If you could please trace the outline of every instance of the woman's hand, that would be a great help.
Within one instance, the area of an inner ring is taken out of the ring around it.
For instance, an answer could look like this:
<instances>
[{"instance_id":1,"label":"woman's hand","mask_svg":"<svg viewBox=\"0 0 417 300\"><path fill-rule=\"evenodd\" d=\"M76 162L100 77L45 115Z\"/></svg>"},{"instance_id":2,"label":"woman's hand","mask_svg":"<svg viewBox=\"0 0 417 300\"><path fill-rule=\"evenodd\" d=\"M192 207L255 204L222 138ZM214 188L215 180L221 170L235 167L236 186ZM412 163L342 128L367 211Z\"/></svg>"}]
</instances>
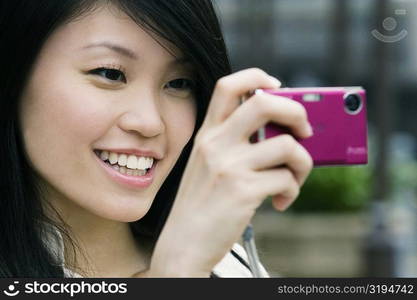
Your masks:
<instances>
[{"instance_id":1,"label":"woman's hand","mask_svg":"<svg viewBox=\"0 0 417 300\"><path fill-rule=\"evenodd\" d=\"M175 202L154 251L148 276L153 277L208 277L212 269L225 255L239 238L259 206L268 195L273 195L273 206L280 211L285 210L296 198L313 165L310 155L291 135L283 134L252 145L248 138L261 127L271 121L287 127L299 138L308 138L312 133L303 105L289 99L267 94L254 95L240 106L240 97L258 88L279 88L280 82L258 69L247 69L222 78L217 82L207 115L201 128L197 134L192 152L183 176Z\"/></svg>"}]
</instances>

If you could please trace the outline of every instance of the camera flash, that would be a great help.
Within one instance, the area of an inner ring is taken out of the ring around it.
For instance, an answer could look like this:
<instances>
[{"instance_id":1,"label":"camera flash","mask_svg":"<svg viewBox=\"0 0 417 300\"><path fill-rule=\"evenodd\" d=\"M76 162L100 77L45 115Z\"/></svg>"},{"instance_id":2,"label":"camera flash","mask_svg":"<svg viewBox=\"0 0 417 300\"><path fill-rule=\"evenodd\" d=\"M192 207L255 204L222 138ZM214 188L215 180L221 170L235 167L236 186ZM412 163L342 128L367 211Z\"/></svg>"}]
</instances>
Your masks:
<instances>
[{"instance_id":1,"label":"camera flash","mask_svg":"<svg viewBox=\"0 0 417 300\"><path fill-rule=\"evenodd\" d=\"M321 95L319 94L304 94L303 97L303 101L308 102L317 102L321 100Z\"/></svg>"}]
</instances>

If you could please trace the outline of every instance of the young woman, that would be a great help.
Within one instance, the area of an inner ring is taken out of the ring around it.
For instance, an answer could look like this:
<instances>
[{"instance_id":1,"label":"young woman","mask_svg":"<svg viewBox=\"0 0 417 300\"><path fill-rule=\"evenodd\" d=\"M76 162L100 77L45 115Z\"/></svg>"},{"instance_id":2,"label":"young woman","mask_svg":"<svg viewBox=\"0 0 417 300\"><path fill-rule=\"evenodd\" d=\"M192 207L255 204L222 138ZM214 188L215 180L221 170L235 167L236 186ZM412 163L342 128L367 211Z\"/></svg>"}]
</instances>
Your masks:
<instances>
[{"instance_id":1,"label":"young woman","mask_svg":"<svg viewBox=\"0 0 417 300\"><path fill-rule=\"evenodd\" d=\"M290 100L262 94L253 96L240 106L240 98L256 88L279 88L279 81L256 68L231 74L225 46L215 13L210 0L101 1L97 0L18 0L0 2L0 50L3 60L0 76L0 171L1 207L0 230L0 273L2 277L52 277L75 276L102 277L203 277L252 276L244 261L245 252L236 243L265 196L273 195L273 205L279 211L285 210L296 197L312 166L311 157L291 135L283 135L255 144L248 143L250 135L270 120L289 127L295 136L305 138L312 135L304 108Z\"/></svg>"}]
</instances>

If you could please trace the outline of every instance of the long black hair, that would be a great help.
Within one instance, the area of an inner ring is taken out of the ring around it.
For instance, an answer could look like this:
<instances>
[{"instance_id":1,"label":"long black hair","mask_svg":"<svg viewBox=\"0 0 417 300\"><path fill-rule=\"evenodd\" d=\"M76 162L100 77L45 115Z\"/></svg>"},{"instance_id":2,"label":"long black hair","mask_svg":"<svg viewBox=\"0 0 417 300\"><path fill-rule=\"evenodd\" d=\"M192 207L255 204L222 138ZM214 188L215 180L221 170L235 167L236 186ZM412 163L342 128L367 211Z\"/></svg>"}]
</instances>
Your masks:
<instances>
[{"instance_id":1,"label":"long black hair","mask_svg":"<svg viewBox=\"0 0 417 300\"><path fill-rule=\"evenodd\" d=\"M175 197L184 168L190 153L194 136L201 125L216 81L221 77L231 72L229 60L218 20L211 0L36 0L21 0L5 1L1 0L0 5L0 53L3 59L0 74L0 226L0 277L64 277L63 270L43 241L42 224L52 224L67 237L68 233L64 227L47 216L40 188L36 184L37 178L26 157L19 122L19 108L21 95L28 80L33 66L46 40L57 27L83 16L103 4L113 4L131 17L139 26L149 32L156 33L157 37L174 46L190 61L194 67L197 85L195 91L197 110L196 128L190 141L184 148L178 161L159 191L148 213L140 220L129 224L136 238L147 238L155 243L168 215Z\"/></svg>"}]
</instances>

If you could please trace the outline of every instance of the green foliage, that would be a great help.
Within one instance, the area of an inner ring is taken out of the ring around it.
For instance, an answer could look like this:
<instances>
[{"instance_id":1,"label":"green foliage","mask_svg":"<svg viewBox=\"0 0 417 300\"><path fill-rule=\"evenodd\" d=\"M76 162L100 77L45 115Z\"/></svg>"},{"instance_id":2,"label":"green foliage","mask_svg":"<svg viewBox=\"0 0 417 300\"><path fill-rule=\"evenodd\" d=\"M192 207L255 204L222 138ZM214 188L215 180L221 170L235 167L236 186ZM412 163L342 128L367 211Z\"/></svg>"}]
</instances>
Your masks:
<instances>
[{"instance_id":1,"label":"green foliage","mask_svg":"<svg viewBox=\"0 0 417 300\"><path fill-rule=\"evenodd\" d=\"M372 187L371 180L371 168L368 166L350 166L348 167L335 167L317 168L313 170L301 190L299 197L292 206L291 210L299 212L339 212L356 211L362 209L369 202Z\"/></svg>"}]
</instances>

